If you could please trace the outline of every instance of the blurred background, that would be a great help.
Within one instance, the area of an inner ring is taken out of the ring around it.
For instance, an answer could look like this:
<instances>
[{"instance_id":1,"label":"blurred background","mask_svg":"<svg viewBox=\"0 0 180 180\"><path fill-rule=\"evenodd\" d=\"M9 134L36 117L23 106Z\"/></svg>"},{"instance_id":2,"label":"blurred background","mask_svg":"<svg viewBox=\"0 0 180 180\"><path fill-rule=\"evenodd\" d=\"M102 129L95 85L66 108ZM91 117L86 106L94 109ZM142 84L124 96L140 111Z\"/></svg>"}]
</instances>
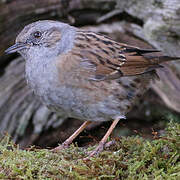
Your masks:
<instances>
[{"instance_id":1,"label":"blurred background","mask_svg":"<svg viewBox=\"0 0 180 180\"><path fill-rule=\"evenodd\" d=\"M26 1L22 0L0 0L0 137L6 133L10 134L12 138L15 142L20 144L20 147L27 147L32 144L42 147L52 147L65 140L70 135L80 126L82 122L76 119L63 119L50 111L38 101L27 85L24 76L25 76L24 67L25 62L18 54L6 55L3 51L14 43L17 34L21 31L24 26L37 20L48 19L62 21L70 24L74 26L102 33L110 36L117 41L145 48L156 48L162 51L163 55L176 56L180 56L180 5L179 0L30 0ZM131 112L127 115L127 119L121 121L112 136L116 137L132 135L139 135L145 138L153 138L154 135L159 135L163 134L166 124L170 119L180 122L180 62L177 61L164 64L165 68L157 71L160 78L152 83L151 87L134 107ZM79 146L83 146L98 141L104 134L111 122L104 123L95 123L79 136L77 140Z\"/></svg>"}]
</instances>

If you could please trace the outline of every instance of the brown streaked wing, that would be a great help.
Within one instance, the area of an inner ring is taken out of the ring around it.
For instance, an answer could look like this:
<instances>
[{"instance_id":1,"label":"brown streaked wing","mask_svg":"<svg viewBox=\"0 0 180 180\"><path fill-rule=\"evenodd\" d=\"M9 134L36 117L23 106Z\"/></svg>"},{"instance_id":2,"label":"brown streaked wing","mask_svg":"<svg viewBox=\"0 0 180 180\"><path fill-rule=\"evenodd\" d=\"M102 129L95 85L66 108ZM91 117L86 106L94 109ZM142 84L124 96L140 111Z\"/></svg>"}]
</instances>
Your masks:
<instances>
[{"instance_id":1,"label":"brown streaked wing","mask_svg":"<svg viewBox=\"0 0 180 180\"><path fill-rule=\"evenodd\" d=\"M123 76L130 76L145 73L159 67L158 62L152 59L147 58L144 54L149 53L156 52L160 52L155 49L141 49L133 46L129 46L125 44L117 42L103 35L96 33L88 31L78 31L75 41L75 48L71 51L78 53L81 58L81 65L85 68L90 69L94 72L94 76L89 79L96 80L100 80L115 79L119 78Z\"/></svg>"}]
</instances>

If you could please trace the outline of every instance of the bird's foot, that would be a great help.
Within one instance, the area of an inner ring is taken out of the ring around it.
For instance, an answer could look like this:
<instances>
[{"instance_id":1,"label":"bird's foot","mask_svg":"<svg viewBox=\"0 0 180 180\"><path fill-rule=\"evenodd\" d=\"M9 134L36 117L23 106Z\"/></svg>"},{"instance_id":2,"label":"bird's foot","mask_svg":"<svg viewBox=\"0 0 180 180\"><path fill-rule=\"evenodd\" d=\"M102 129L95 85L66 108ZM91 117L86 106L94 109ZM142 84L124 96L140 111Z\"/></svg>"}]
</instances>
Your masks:
<instances>
[{"instance_id":1,"label":"bird's foot","mask_svg":"<svg viewBox=\"0 0 180 180\"><path fill-rule=\"evenodd\" d=\"M98 146L97 146L95 150L88 152L88 157L87 157L82 160L87 160L91 157L95 155L97 155L104 150L104 149L109 147L115 143L115 142L113 139L112 141L105 143L100 142Z\"/></svg>"},{"instance_id":2,"label":"bird's foot","mask_svg":"<svg viewBox=\"0 0 180 180\"><path fill-rule=\"evenodd\" d=\"M61 150L65 149L69 147L69 144L64 143L51 150L51 152L59 152Z\"/></svg>"}]
</instances>

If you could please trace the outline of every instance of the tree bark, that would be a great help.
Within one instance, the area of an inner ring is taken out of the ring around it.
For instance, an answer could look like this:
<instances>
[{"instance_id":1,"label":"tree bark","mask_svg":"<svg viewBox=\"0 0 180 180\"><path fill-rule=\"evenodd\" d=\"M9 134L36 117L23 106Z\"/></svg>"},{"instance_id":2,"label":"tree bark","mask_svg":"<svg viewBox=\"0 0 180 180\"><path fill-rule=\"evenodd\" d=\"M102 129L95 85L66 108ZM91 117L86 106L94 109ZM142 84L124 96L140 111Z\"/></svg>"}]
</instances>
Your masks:
<instances>
[{"instance_id":1,"label":"tree bark","mask_svg":"<svg viewBox=\"0 0 180 180\"><path fill-rule=\"evenodd\" d=\"M180 56L180 51L179 47L180 41L180 25L179 21L180 17L180 5L178 0L97 0L99 1L91 0L30 0L26 2L22 0L8 1L1 0L0 3L0 68L1 72L0 83L0 122L1 132L8 132L13 138L17 142L22 146L26 146L35 143L39 145L50 146L61 140L62 141L68 137L82 123L78 120L72 119L63 119L52 113L44 106L36 98L26 84L24 77L24 62L21 57L17 57L17 55L5 55L4 50L14 43L15 38L18 33L25 25L37 20L44 19L53 19L63 21L71 24L75 26L84 26L83 28L90 30L107 34L116 40L122 42L137 46L150 48L153 46L161 50L164 54L172 56ZM174 111L180 112L180 62L170 62L165 65L165 70L157 70L161 80L152 84L152 89L163 100L163 104L155 95L154 99L158 108L160 103L163 107L166 105ZM139 113L135 113L137 109L129 113L129 117L146 118L141 112L142 107L139 106ZM151 99L146 96L143 101L151 102ZM149 90L149 95L153 92ZM143 102L141 106L144 106Z\"/></svg>"}]
</instances>

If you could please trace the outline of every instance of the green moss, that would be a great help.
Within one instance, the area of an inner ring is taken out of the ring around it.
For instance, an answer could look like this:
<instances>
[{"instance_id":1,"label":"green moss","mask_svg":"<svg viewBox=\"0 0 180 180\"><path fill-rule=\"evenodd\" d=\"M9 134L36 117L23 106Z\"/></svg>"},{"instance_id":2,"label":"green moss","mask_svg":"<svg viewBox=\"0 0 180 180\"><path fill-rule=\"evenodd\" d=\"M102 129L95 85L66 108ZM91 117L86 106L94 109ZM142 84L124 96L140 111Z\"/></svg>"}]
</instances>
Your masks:
<instances>
[{"instance_id":1,"label":"green moss","mask_svg":"<svg viewBox=\"0 0 180 180\"><path fill-rule=\"evenodd\" d=\"M162 137L156 138L151 141L146 140L140 137L123 137L118 140L117 143L107 150L102 152L99 156L93 157L86 161L82 159L87 156L86 152L91 150L95 147L81 148L73 146L58 153L53 153L46 149L36 149L32 146L31 149L23 150L20 149L10 141L8 136L3 138L0 143L0 179L67 179L130 179L166 179L175 180L180 178L180 124L171 122L166 130L166 134Z\"/></svg>"}]
</instances>

